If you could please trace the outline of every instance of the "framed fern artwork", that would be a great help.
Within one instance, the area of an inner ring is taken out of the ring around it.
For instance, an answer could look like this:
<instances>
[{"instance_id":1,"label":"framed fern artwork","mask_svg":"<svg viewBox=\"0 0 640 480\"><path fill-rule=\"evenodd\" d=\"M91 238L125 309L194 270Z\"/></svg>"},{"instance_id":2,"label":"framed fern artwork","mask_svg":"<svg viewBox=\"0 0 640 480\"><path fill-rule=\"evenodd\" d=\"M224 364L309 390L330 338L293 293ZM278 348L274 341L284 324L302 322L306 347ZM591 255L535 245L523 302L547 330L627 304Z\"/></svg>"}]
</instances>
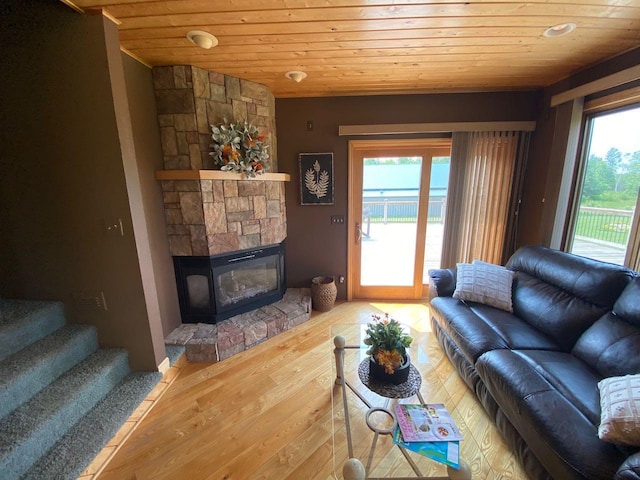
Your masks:
<instances>
[{"instance_id":1,"label":"framed fern artwork","mask_svg":"<svg viewBox=\"0 0 640 480\"><path fill-rule=\"evenodd\" d=\"M301 196L301 205L334 205L334 183L333 160L333 153L299 153Z\"/></svg>"}]
</instances>

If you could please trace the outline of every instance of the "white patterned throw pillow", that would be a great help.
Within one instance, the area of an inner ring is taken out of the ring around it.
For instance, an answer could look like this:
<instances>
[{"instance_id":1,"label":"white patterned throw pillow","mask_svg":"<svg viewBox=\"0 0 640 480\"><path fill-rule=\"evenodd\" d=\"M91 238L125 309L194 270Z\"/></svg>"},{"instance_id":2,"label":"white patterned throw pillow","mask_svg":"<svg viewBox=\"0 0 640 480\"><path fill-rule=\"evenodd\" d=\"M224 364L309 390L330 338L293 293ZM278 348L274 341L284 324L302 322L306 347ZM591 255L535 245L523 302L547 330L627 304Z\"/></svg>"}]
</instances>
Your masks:
<instances>
[{"instance_id":1,"label":"white patterned throw pillow","mask_svg":"<svg viewBox=\"0 0 640 480\"><path fill-rule=\"evenodd\" d=\"M513 312L512 300L512 288L514 272L509 270L504 267L482 262L475 262L472 264L461 263L457 264L457 271L456 288L452 297L462 300L477 302L495 307L509 312Z\"/></svg>"},{"instance_id":2,"label":"white patterned throw pillow","mask_svg":"<svg viewBox=\"0 0 640 480\"><path fill-rule=\"evenodd\" d=\"M601 422L597 432L600 439L612 443L635 446L640 446L640 374L606 378L599 382L601 411Z\"/></svg>"}]
</instances>

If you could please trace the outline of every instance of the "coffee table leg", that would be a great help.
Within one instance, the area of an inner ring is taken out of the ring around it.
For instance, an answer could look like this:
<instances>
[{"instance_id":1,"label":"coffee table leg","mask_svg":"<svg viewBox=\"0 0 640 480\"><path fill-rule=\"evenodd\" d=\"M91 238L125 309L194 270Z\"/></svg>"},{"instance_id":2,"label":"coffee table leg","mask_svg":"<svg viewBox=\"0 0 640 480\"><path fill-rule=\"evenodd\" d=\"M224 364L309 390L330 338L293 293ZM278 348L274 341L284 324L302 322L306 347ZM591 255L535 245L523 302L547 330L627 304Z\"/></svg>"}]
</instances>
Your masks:
<instances>
[{"instance_id":1,"label":"coffee table leg","mask_svg":"<svg viewBox=\"0 0 640 480\"><path fill-rule=\"evenodd\" d=\"M447 467L447 474L451 480L471 480L471 471L469 466L464 460L460 459L459 462L459 470L451 467Z\"/></svg>"},{"instance_id":2,"label":"coffee table leg","mask_svg":"<svg viewBox=\"0 0 640 480\"><path fill-rule=\"evenodd\" d=\"M335 347L334 352L336 364L336 376L335 385L344 385L344 359L346 342L345 338L341 335L334 336L334 345Z\"/></svg>"},{"instance_id":3,"label":"coffee table leg","mask_svg":"<svg viewBox=\"0 0 640 480\"><path fill-rule=\"evenodd\" d=\"M364 467L358 459L352 458L347 461L343 467L343 480L365 480L366 476Z\"/></svg>"}]
</instances>

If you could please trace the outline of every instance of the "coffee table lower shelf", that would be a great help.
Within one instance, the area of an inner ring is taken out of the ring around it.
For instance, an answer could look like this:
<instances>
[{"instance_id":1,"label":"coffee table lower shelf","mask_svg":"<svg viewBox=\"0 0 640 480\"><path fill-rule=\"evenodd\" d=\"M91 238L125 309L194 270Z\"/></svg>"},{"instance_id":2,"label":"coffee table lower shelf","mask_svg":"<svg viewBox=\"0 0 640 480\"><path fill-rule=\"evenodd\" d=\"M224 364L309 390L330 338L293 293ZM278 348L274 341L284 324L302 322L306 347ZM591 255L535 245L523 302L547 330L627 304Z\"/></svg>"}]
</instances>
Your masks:
<instances>
[{"instance_id":1,"label":"coffee table lower shelf","mask_svg":"<svg viewBox=\"0 0 640 480\"><path fill-rule=\"evenodd\" d=\"M344 357L346 349L360 348L360 346L347 346L345 338L341 335L334 336L336 368L337 375L335 383L341 387L343 399L349 458L343 467L343 480L350 480L471 480L471 471L467 463L460 457L458 469L447 466L447 476L430 476L426 477L422 475L418 467L412 459L406 449L399 445L395 445L401 452L416 474L416 477L368 477L367 473L380 435L393 435L395 428L395 415L387 408L390 398L406 398L416 395L422 405L426 404L419 391L421 380L419 373L412 364L410 376L405 386L392 386L390 392L388 388L371 388L368 379L368 372L359 371L360 378L366 386L376 393L387 398L384 407L374 407L347 381L344 372ZM366 425L374 433L367 468L362 463L359 459L353 457L353 450L347 396L347 386L369 409L366 414ZM380 428L370 420L370 416L377 412L385 414L393 418L393 426L389 428Z\"/></svg>"}]
</instances>

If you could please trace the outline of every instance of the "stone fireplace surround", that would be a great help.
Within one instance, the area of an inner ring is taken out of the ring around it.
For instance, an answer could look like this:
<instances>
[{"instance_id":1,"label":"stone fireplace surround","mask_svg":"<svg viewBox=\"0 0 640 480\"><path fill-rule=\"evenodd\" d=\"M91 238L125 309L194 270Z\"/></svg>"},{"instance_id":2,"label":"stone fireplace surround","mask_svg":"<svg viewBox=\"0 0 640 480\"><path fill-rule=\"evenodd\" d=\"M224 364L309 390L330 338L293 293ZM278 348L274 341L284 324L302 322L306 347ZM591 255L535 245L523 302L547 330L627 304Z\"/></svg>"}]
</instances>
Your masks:
<instances>
[{"instance_id":1,"label":"stone fireplace surround","mask_svg":"<svg viewBox=\"0 0 640 480\"><path fill-rule=\"evenodd\" d=\"M284 182L289 180L289 174L266 174L247 180L241 174L209 170L190 171L164 170L156 173L156 178L161 181L170 252L174 256L207 256L281 243L286 237L286 214Z\"/></svg>"},{"instance_id":2,"label":"stone fireplace surround","mask_svg":"<svg viewBox=\"0 0 640 480\"><path fill-rule=\"evenodd\" d=\"M290 180L287 174L269 173L256 177L259 181L245 179L243 175L216 170L211 155L211 126L226 122L248 122L258 127L266 139L270 154L270 172L277 172L277 150L274 96L266 86L253 82L191 66L155 66L152 71L165 169L155 176L161 181L169 239L170 251L173 256L199 256L212 255L279 243L286 237L286 220L284 182Z\"/></svg>"},{"instance_id":3,"label":"stone fireplace surround","mask_svg":"<svg viewBox=\"0 0 640 480\"><path fill-rule=\"evenodd\" d=\"M275 100L266 86L190 66L153 67L153 75L165 170L156 172L156 178L161 182L171 256L210 256L280 243L286 239L286 214L284 182L291 180L287 174L268 173L249 180L241 174L214 170L210 155L211 125L229 121L237 122L248 121L259 127L267 136L271 157L270 161L271 171L277 171L277 150L275 120ZM311 312L311 300L306 289L290 289L281 301L215 324L183 324L165 339L165 343L186 345L187 360L208 362L223 360L309 319Z\"/></svg>"}]
</instances>

